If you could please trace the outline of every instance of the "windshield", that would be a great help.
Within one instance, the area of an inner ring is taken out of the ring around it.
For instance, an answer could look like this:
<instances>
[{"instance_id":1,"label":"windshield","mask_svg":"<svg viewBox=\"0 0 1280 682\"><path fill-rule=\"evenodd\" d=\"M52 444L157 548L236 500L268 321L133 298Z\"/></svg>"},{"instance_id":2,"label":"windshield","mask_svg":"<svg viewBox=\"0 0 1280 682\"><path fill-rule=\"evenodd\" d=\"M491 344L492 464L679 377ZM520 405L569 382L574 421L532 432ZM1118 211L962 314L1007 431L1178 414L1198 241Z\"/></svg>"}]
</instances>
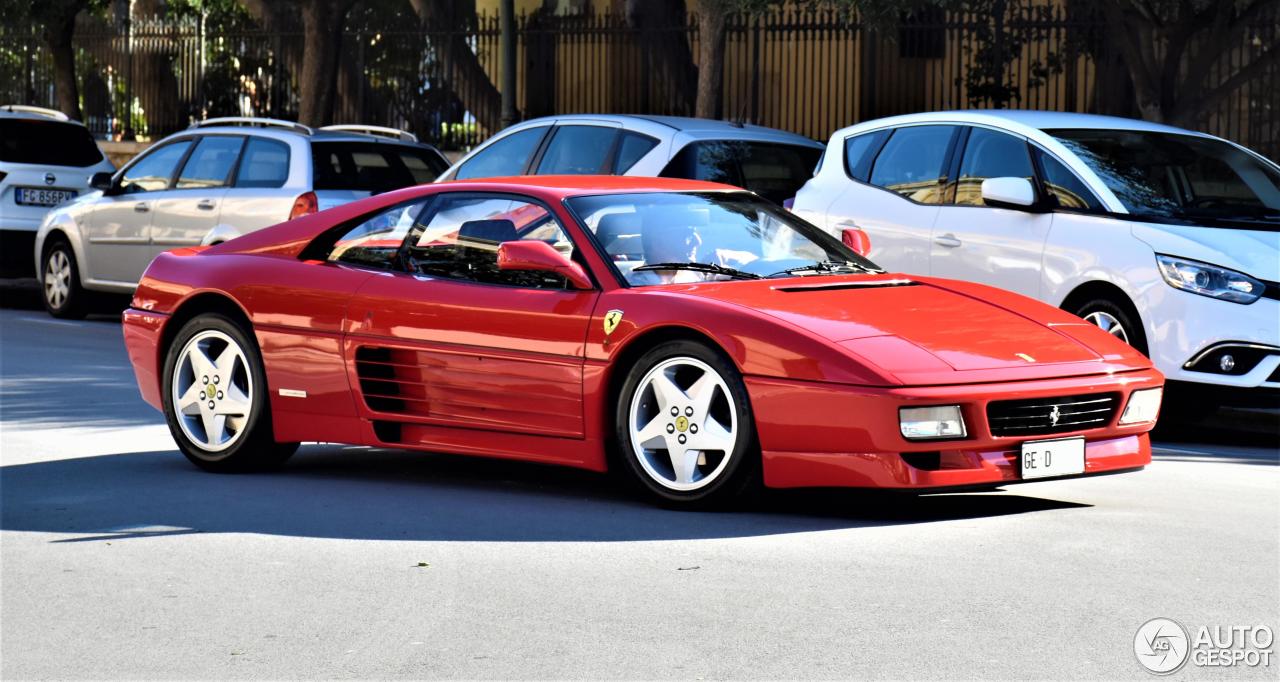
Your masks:
<instances>
[{"instance_id":1,"label":"windshield","mask_svg":"<svg viewBox=\"0 0 1280 682\"><path fill-rule=\"evenodd\" d=\"M1073 129L1047 131L1080 157L1115 194L1128 211L1134 215L1190 221L1209 219L1280 221L1280 171L1239 148L1219 140L1189 135L1142 131Z\"/></svg>"},{"instance_id":2,"label":"windshield","mask_svg":"<svg viewBox=\"0 0 1280 682\"><path fill-rule=\"evenodd\" d=\"M763 199L746 193L645 193L581 196L566 202L593 236L628 283L633 286L770 277L880 272L876 266L818 228Z\"/></svg>"}]
</instances>

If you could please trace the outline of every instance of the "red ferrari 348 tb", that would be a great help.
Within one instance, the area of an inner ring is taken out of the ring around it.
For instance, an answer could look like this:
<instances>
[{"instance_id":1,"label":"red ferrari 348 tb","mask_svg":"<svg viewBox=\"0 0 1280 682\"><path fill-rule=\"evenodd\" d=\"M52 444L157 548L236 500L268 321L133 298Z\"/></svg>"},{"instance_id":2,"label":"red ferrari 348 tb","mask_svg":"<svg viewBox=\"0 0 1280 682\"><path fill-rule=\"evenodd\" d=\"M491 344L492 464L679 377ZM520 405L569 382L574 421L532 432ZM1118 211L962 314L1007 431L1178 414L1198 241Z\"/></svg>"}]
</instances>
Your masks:
<instances>
[{"instance_id":1,"label":"red ferrari 348 tb","mask_svg":"<svg viewBox=\"0 0 1280 682\"><path fill-rule=\"evenodd\" d=\"M1149 432L1159 410L1163 379L1142 354L1074 316L1019 295L973 284L885 272L831 236L755 195L728 186L691 181L617 177L524 177L420 186L380 195L279 225L216 246L163 253L151 264L124 319L124 334L143 397L163 412L182 453L203 469L221 471L279 465L304 441L324 441L514 458L601 470L619 466L644 489L672 505L701 506L725 500L756 484L774 487L837 486L927 490L978 487L1143 468L1150 460Z\"/></svg>"}]
</instances>

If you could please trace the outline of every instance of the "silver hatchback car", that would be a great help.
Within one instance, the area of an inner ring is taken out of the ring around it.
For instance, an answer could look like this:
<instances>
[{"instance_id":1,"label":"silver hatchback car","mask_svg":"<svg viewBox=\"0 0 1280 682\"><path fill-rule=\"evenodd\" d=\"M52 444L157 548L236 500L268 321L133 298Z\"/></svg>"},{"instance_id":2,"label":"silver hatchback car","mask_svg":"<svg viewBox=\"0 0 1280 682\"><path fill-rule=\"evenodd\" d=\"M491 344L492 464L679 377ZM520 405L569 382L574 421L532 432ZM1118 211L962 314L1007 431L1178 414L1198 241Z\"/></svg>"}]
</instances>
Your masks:
<instances>
[{"instance_id":1,"label":"silver hatchback car","mask_svg":"<svg viewBox=\"0 0 1280 682\"><path fill-rule=\"evenodd\" d=\"M45 308L55 317L83 316L90 292L131 293L148 264L159 252L180 247L214 244L303 215L379 193L435 180L449 165L435 148L418 142L411 134L393 129L368 126L334 126L316 129L290 122L255 118L209 119L157 142L115 174L99 173L90 182L95 190L51 211L40 226L35 245L37 275L43 287Z\"/></svg>"},{"instance_id":2,"label":"silver hatchback car","mask_svg":"<svg viewBox=\"0 0 1280 682\"><path fill-rule=\"evenodd\" d=\"M602 174L670 177L713 181L739 186L780 204L794 197L799 188L810 178L825 146L800 135L762 126L726 121L681 117L613 114L578 114L535 118L506 128L454 164L439 180L528 175Z\"/></svg>"}]
</instances>

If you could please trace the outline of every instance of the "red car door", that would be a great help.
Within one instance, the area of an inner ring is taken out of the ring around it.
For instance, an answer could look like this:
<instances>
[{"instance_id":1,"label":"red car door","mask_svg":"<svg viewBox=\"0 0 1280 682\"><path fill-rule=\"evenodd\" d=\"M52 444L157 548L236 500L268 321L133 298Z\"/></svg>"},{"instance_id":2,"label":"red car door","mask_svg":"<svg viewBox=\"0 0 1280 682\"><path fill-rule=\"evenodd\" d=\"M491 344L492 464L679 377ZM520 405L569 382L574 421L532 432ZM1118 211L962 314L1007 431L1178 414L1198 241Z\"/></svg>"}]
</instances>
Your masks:
<instances>
[{"instance_id":1,"label":"red car door","mask_svg":"<svg viewBox=\"0 0 1280 682\"><path fill-rule=\"evenodd\" d=\"M504 240L541 239L570 256L575 246L548 208L530 199L506 195L444 192L420 215L401 249L400 268L371 278L357 291L348 306L345 352L362 411L375 423L398 429L408 423L539 435L581 438L584 434L583 395L584 343L598 292L572 289L559 274L497 270L497 248Z\"/></svg>"}]
</instances>

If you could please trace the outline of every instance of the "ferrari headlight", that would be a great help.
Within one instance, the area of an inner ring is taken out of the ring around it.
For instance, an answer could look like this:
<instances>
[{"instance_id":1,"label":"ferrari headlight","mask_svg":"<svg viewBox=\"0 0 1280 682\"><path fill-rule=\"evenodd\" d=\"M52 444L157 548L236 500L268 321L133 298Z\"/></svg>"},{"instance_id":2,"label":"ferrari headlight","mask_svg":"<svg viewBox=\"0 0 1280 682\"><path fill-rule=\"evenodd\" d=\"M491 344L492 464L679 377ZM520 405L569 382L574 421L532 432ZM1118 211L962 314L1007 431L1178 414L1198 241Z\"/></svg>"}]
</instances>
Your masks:
<instances>
[{"instance_id":1,"label":"ferrari headlight","mask_svg":"<svg viewBox=\"0 0 1280 682\"><path fill-rule=\"evenodd\" d=\"M962 438L967 435L960 407L956 405L945 406L917 407L904 407L899 409L900 425L900 432L907 440L925 440Z\"/></svg>"},{"instance_id":2,"label":"ferrari headlight","mask_svg":"<svg viewBox=\"0 0 1280 682\"><path fill-rule=\"evenodd\" d=\"M1153 388L1134 391L1131 395L1119 422L1120 425L1128 425L1152 422L1156 420L1162 400L1163 388Z\"/></svg>"},{"instance_id":3,"label":"ferrari headlight","mask_svg":"<svg viewBox=\"0 0 1280 682\"><path fill-rule=\"evenodd\" d=\"M1265 287L1263 283L1243 273L1196 261L1163 255L1156 255L1158 266L1163 277L1170 286L1197 294L1243 304L1251 304L1260 297Z\"/></svg>"}]
</instances>

